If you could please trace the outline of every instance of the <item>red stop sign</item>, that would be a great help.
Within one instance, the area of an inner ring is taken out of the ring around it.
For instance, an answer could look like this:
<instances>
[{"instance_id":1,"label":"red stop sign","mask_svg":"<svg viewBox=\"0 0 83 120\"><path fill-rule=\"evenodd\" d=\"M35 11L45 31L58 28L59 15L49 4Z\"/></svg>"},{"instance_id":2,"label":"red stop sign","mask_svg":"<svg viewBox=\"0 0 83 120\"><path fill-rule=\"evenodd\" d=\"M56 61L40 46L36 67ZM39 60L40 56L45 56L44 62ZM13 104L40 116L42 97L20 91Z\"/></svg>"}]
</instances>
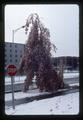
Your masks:
<instances>
[{"instance_id":1,"label":"red stop sign","mask_svg":"<svg viewBox=\"0 0 83 120\"><path fill-rule=\"evenodd\" d=\"M17 72L17 69L15 65L9 65L7 68L7 72L10 76L14 76Z\"/></svg>"}]
</instances>

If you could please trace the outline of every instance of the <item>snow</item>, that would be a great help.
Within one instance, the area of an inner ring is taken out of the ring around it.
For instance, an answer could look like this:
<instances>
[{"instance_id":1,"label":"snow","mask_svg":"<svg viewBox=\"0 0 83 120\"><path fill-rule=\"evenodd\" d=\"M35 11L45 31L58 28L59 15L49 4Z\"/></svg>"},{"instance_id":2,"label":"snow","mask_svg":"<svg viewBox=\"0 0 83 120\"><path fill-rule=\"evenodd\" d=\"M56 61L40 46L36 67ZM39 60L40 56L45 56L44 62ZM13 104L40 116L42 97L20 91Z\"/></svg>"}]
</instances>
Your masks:
<instances>
[{"instance_id":1,"label":"snow","mask_svg":"<svg viewBox=\"0 0 83 120\"><path fill-rule=\"evenodd\" d=\"M26 77L27 76L15 76L14 79L14 84L23 83ZM11 84L11 77L7 76L5 76L5 82L6 86L7 84Z\"/></svg>"},{"instance_id":2,"label":"snow","mask_svg":"<svg viewBox=\"0 0 83 120\"><path fill-rule=\"evenodd\" d=\"M21 104L22 105L17 105L15 106L15 110L14 110L11 108L8 109L6 106L5 111L5 113L8 115L75 115L79 114L79 92L74 93L68 94L61 96L59 96L51 98L40 100L39 101L35 100L29 103Z\"/></svg>"},{"instance_id":3,"label":"snow","mask_svg":"<svg viewBox=\"0 0 83 120\"><path fill-rule=\"evenodd\" d=\"M46 94L48 93L46 92L44 92L40 93L38 89L34 89L36 90L27 90L29 91L25 93L23 92L15 92L14 95L15 99L18 99L28 97L39 95L47 93ZM6 94L5 95L5 101L12 100L12 94L10 93Z\"/></svg>"},{"instance_id":4,"label":"snow","mask_svg":"<svg viewBox=\"0 0 83 120\"><path fill-rule=\"evenodd\" d=\"M40 95L45 94L50 94L47 92L39 92L39 89L32 89L34 90L29 90L25 93L26 92L14 92L14 96L16 100L17 99L28 97ZM5 96L5 101L13 100L12 99L12 94L10 93L6 93ZM79 83L75 83L73 84L69 84L69 86L76 86L74 85L79 86ZM62 90L57 90L60 91ZM65 89L64 88L64 90L65 90Z\"/></svg>"},{"instance_id":5,"label":"snow","mask_svg":"<svg viewBox=\"0 0 83 120\"><path fill-rule=\"evenodd\" d=\"M75 83L73 84L69 84L69 86L79 86L79 83Z\"/></svg>"},{"instance_id":6,"label":"snow","mask_svg":"<svg viewBox=\"0 0 83 120\"><path fill-rule=\"evenodd\" d=\"M63 76L65 78L72 78L79 77L79 72L75 72L77 73L73 72L72 73L70 72L68 73L64 73Z\"/></svg>"},{"instance_id":7,"label":"snow","mask_svg":"<svg viewBox=\"0 0 83 120\"><path fill-rule=\"evenodd\" d=\"M72 72L65 72L63 75L64 78L72 78L79 77L79 72L74 71ZM14 80L15 78L15 83L13 84L23 83L26 77L27 76L15 76ZM6 76L5 78L5 82L6 86L7 84L11 84L11 78L8 76ZM33 81L34 83L34 79L35 79L34 77Z\"/></svg>"},{"instance_id":8,"label":"snow","mask_svg":"<svg viewBox=\"0 0 83 120\"><path fill-rule=\"evenodd\" d=\"M35 100L31 102L19 105L17 105L15 106L15 110L12 109L12 105L11 107L9 106L5 106L5 113L8 115L77 115L79 112L79 92L75 92L77 93L72 93L61 96L59 96L51 98L40 100L39 101ZM17 99L29 97L47 93L47 92L40 93L38 89L34 89L36 90L30 90L26 93L20 92L15 92L14 95L15 99ZM74 78L79 77L79 72L65 72L64 74L64 78ZM25 76L17 76L16 75L14 84L21 83L23 83L25 78L27 77ZM12 95L11 93L7 93L6 95L5 93L5 101L13 100L12 99ZM10 84L11 82L11 78L9 77L5 77L5 82L6 84ZM75 83L73 84L68 84L71 86L75 86L73 85L79 86L79 83ZM33 81L34 83L34 80Z\"/></svg>"}]
</instances>

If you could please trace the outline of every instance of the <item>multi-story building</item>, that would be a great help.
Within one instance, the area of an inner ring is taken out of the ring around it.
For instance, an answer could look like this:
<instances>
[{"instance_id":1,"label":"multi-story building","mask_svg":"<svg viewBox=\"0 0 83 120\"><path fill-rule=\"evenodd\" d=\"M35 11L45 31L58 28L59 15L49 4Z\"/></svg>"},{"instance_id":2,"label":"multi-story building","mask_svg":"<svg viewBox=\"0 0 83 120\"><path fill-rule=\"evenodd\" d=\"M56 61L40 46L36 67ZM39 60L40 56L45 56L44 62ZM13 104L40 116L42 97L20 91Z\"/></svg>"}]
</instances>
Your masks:
<instances>
[{"instance_id":1,"label":"multi-story building","mask_svg":"<svg viewBox=\"0 0 83 120\"><path fill-rule=\"evenodd\" d=\"M9 64L13 64L17 66L18 69L19 65L19 64L24 52L24 49L25 45L24 44L14 43L9 42L5 42L5 70L6 68Z\"/></svg>"},{"instance_id":2,"label":"multi-story building","mask_svg":"<svg viewBox=\"0 0 83 120\"><path fill-rule=\"evenodd\" d=\"M6 67L10 64L13 64L17 66L17 69L19 67L21 59L24 53L24 51L25 45L23 44L17 43L5 42L5 69L6 71ZM52 62L55 66L55 68L58 68L59 67L60 59L63 59L63 63L65 67L65 69L70 69L71 70L75 69L79 69L79 57L69 56L64 56L62 57L58 57L52 58Z\"/></svg>"}]
</instances>

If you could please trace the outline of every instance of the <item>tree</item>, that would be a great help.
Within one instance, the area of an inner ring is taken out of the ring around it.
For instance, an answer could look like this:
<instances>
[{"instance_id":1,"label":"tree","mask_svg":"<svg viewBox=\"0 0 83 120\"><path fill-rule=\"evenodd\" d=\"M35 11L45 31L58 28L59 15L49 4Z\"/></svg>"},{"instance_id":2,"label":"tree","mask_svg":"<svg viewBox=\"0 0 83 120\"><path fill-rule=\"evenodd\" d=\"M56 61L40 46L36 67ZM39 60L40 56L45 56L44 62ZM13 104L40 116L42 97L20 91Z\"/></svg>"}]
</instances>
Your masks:
<instances>
[{"instance_id":1,"label":"tree","mask_svg":"<svg viewBox=\"0 0 83 120\"><path fill-rule=\"evenodd\" d=\"M50 38L50 33L49 31L41 22L38 15L36 13L32 14L28 17L28 18L26 22L25 29L26 35L28 31L28 38L25 46L25 50L24 55L21 62L19 70L21 74L24 71L27 76L26 80L25 81L24 91L26 91L29 87L29 86L31 83L32 79L34 76L35 74L36 78L37 86L39 87L40 91L44 91L42 90L49 91L53 91L62 87L63 87L63 82L62 80L55 70L51 60L51 49L53 46L55 52L56 50L56 46L51 43Z\"/></svg>"}]
</instances>

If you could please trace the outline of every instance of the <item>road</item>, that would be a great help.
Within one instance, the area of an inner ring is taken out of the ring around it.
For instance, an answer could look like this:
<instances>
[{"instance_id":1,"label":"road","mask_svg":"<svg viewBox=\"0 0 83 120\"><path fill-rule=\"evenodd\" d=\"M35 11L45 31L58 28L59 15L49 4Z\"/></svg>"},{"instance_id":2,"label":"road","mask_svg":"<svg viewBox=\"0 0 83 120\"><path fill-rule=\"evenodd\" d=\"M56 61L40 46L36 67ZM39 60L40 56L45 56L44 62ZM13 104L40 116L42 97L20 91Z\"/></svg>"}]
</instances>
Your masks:
<instances>
[{"instance_id":1,"label":"road","mask_svg":"<svg viewBox=\"0 0 83 120\"><path fill-rule=\"evenodd\" d=\"M79 77L75 77L73 78L66 78L65 77L64 82L70 84L79 83Z\"/></svg>"},{"instance_id":2,"label":"road","mask_svg":"<svg viewBox=\"0 0 83 120\"><path fill-rule=\"evenodd\" d=\"M79 77L75 77L73 78L65 78L64 81L65 83L70 84L79 83ZM14 85L14 91L22 91L23 89L23 83L18 83ZM5 84L5 92L11 92L11 84L7 84L6 86Z\"/></svg>"},{"instance_id":3,"label":"road","mask_svg":"<svg viewBox=\"0 0 83 120\"><path fill-rule=\"evenodd\" d=\"M48 98L49 97L60 95L68 94L74 92L78 92L79 90L79 88L74 88L76 89L65 90L67 91L61 91L56 94L51 95L53 94L45 96L44 95L40 96L37 97L37 96L29 98L25 97L27 98L23 98L16 100L15 99L15 104L18 105L24 103L30 102L34 100L34 99L43 99L44 97ZM77 77L75 78L65 78L64 81L65 83L70 84L79 83L79 78ZM14 88L15 86L15 91L16 91L20 90L21 92L23 85L22 83L18 84L15 84ZM6 105L9 106L13 105L12 104L12 101L10 100L8 101L6 101ZM8 86L7 84L5 87L6 91L8 88L10 92L11 90L11 85ZM38 97L39 97L40 98L38 98Z\"/></svg>"}]
</instances>

